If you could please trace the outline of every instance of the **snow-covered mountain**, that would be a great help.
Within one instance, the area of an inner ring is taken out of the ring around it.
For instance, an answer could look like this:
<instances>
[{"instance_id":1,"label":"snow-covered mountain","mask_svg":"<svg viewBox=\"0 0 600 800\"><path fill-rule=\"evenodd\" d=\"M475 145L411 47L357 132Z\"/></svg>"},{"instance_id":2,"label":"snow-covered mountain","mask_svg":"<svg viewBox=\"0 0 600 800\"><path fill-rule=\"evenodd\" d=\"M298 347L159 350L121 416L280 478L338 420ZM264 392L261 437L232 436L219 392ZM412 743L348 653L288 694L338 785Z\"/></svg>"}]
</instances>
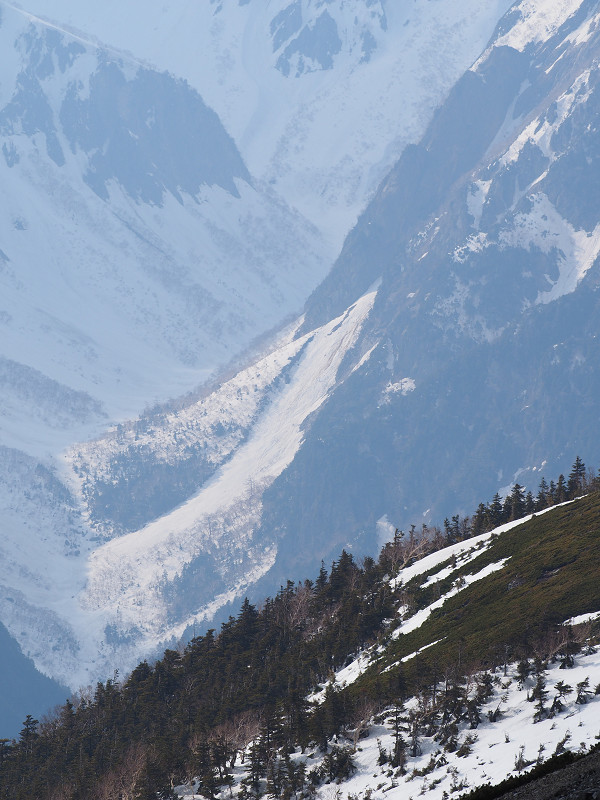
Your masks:
<instances>
[{"instance_id":1,"label":"snow-covered mountain","mask_svg":"<svg viewBox=\"0 0 600 800\"><path fill-rule=\"evenodd\" d=\"M0 502L3 531L0 588L0 617L41 670L75 686L127 665L234 597L273 566L277 536L258 536L263 493L295 457L306 425L326 399L372 305L373 291L311 335L296 336L301 319L260 350L267 355L238 375L218 373L224 365L296 311L328 271L345 236L379 182L406 145L421 136L436 107L465 68L477 57L509 2L455 4L445 0L404 5L358 0L351 2L203 3L79 4L33 1L24 5L0 2L0 113L2 196L0 211L1 341Z\"/></svg>"},{"instance_id":2,"label":"snow-covered mountain","mask_svg":"<svg viewBox=\"0 0 600 800\"><path fill-rule=\"evenodd\" d=\"M3 538L0 586L0 618L41 670L75 686L124 668L221 612L246 593L263 596L288 578L304 577L345 546L370 551L396 526L467 510L513 480L536 481L544 464L553 475L579 452L589 462L589 435L597 418L597 168L598 2L519 1L490 33L508 4L338 2L176 4L96 8L38 1L28 5L45 23L4 4L0 36L6 36L7 81L0 88L6 194L2 249L7 298L2 373L7 410L1 468ZM343 238L386 170L394 165L351 232L332 270L307 301L305 314L262 343L261 353L216 376L216 368L289 315L325 275Z\"/></svg>"},{"instance_id":3,"label":"snow-covered mountain","mask_svg":"<svg viewBox=\"0 0 600 800\"><path fill-rule=\"evenodd\" d=\"M510 0L494 0L488 3L415 0L334 0L275 0L268 2L231 0L196 3L180 0L166 4L158 0L94 3L87 0L27 0L22 7L62 27L67 27L186 79L216 112L239 149L254 179L267 183L322 231L337 250L368 198L407 145L421 137L432 113L458 78L484 48L499 17L511 6Z\"/></svg>"},{"instance_id":4,"label":"snow-covered mountain","mask_svg":"<svg viewBox=\"0 0 600 800\"><path fill-rule=\"evenodd\" d=\"M520 3L501 21L494 42L455 86L419 145L407 149L348 238L332 272L308 301L303 332L338 314L377 279L381 280L373 310L357 341L355 358L365 357L362 366L340 384L315 420L293 464L271 488L263 512L263 530L288 531L280 550L283 575L323 528L339 543L361 540L363 550L389 522L402 527L416 521L437 521L456 512L471 513L479 502L519 480L535 492L542 473L565 470L578 452L593 463L598 389L598 227L600 212L597 200L598 3ZM318 482L311 476L319 463ZM314 503L315 495L330 501Z\"/></svg>"},{"instance_id":5,"label":"snow-covered mountain","mask_svg":"<svg viewBox=\"0 0 600 800\"><path fill-rule=\"evenodd\" d=\"M155 71L36 22L19 12L3 7L0 34L3 42L0 129L2 136L1 262L3 291L1 303L3 400L2 443L37 454L65 445L84 430L129 415L193 387L250 342L300 306L309 286L324 274L327 255L316 231L269 191L257 190L235 145L216 116L185 81Z\"/></svg>"},{"instance_id":6,"label":"snow-covered mountain","mask_svg":"<svg viewBox=\"0 0 600 800\"><path fill-rule=\"evenodd\" d=\"M138 588L163 615L152 621L141 595L111 623L123 641L176 634L243 592L266 593L290 577L300 577L346 546L372 551L395 524L436 520L461 510L467 512L518 477L535 489L544 469L554 475L579 452L587 457L597 409L596 270L598 209L594 201L594 129L597 73L596 3L521 3L501 23L493 43L456 85L419 145L408 148L347 240L336 266L307 304L306 315L292 341L257 366L262 383L251 377L251 392L273 384L275 363L282 364L277 390L264 405L241 390L233 406L230 392L253 373L243 372L194 407L167 410L89 448L71 449L64 465L79 476L71 486L106 537L127 531L126 538L109 542L93 556L85 602L95 606L102 597L133 597ZM280 408L286 420L301 419L285 459L274 458L272 447L282 436ZM185 480L187 459L201 468L205 483L192 499ZM316 406L306 397L307 375L322 376L323 392ZM149 552L166 564L162 578L151 555L154 576L145 578ZM143 515L131 520L130 493L142 498ZM335 343L335 363L326 343L339 331L345 340ZM253 588L234 569L261 581ZM203 424L189 422L204 408ZM237 555L235 543L244 542L244 554ZM165 506L186 501L171 513Z\"/></svg>"}]
</instances>

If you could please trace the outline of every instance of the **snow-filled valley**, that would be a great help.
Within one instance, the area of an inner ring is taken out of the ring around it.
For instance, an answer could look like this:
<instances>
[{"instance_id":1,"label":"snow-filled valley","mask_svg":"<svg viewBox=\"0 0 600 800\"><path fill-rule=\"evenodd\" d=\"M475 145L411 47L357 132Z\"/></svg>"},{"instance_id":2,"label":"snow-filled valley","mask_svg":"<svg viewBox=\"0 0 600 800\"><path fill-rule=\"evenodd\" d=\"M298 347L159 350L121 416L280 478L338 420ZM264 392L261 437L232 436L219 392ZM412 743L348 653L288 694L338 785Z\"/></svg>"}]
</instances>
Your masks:
<instances>
[{"instance_id":1,"label":"snow-filled valley","mask_svg":"<svg viewBox=\"0 0 600 800\"><path fill-rule=\"evenodd\" d=\"M101 439L70 449L59 472L64 488L48 518L34 554L29 544L49 498L28 488L30 465L17 465L24 490L5 480L6 497L22 492L26 511L13 512L12 525L21 535L3 542L1 609L9 630L24 630L21 640L40 668L74 686L86 685L119 663L124 670L133 668L143 653L155 652L160 643L178 639L190 625L209 619L223 605L239 596L272 566L278 545L255 537L261 514L261 495L292 460L302 440L302 425L322 404L334 384L342 360L348 356L376 296L373 289L341 318L306 336L294 340L295 323L272 353L226 382L213 393L177 411L160 415L144 430L121 427ZM163 514L150 508L150 519L137 530L119 522L118 513L131 514L130 495L148 492L149 503L158 493L152 470L163 480L162 495L167 493L170 468L177 482L182 471L198 468L197 453L206 473L189 484L189 499ZM127 467L143 467L145 459L149 466L135 484ZM205 578L189 585L185 579L196 571ZM113 502L103 507L98 504L110 488ZM207 565L214 565L213 581L206 581ZM124 485L121 503L117 498L120 479ZM116 466L120 459L125 468L120 477ZM73 531L65 540L65 529ZM60 640L61 648L50 646Z\"/></svg>"}]
</instances>

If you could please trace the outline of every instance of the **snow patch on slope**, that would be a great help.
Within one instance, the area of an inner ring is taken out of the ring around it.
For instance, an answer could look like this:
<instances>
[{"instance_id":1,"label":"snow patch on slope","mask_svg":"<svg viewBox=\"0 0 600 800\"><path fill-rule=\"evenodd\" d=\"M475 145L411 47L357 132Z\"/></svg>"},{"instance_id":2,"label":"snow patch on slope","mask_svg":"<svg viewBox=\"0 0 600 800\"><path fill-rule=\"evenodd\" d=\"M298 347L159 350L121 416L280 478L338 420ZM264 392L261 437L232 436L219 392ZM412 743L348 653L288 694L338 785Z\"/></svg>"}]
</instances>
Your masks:
<instances>
[{"instance_id":1,"label":"snow patch on slope","mask_svg":"<svg viewBox=\"0 0 600 800\"><path fill-rule=\"evenodd\" d=\"M517 162L525 146L529 144L537 145L543 155L553 163L561 154L554 151L552 144L553 137L562 125L578 106L584 105L590 96L589 83L591 70L584 70L577 78L569 89L558 97L553 108L552 118L536 118L525 127L498 161L503 167Z\"/></svg>"},{"instance_id":2,"label":"snow patch on slope","mask_svg":"<svg viewBox=\"0 0 600 800\"><path fill-rule=\"evenodd\" d=\"M595 620L600 619L600 611L598 612L590 613L577 616L578 617L573 617L565 621L563 624L572 626L584 624L591 622Z\"/></svg>"},{"instance_id":3,"label":"snow patch on slope","mask_svg":"<svg viewBox=\"0 0 600 800\"><path fill-rule=\"evenodd\" d=\"M572 14L576 12L581 6L580 0L523 0L510 13L518 15L518 19L508 32L501 36L494 42L494 46L508 46L523 51L526 47L549 40Z\"/></svg>"},{"instance_id":4,"label":"snow patch on slope","mask_svg":"<svg viewBox=\"0 0 600 800\"><path fill-rule=\"evenodd\" d=\"M535 247L545 253L557 252L558 258L559 277L554 282L547 276L548 282L552 284L551 289L539 293L535 303L549 303L566 294L573 292L594 263L600 252L600 224L590 233L584 230L577 230L561 216L543 193L530 196L531 208L529 212L516 215L510 228L504 229L498 238L502 247L518 246L527 249Z\"/></svg>"},{"instance_id":5,"label":"snow patch on slope","mask_svg":"<svg viewBox=\"0 0 600 800\"><path fill-rule=\"evenodd\" d=\"M416 390L416 384L415 379L408 377L402 379L399 381L388 383L383 392L384 397L389 398L390 395L399 394L406 396Z\"/></svg>"},{"instance_id":6,"label":"snow patch on slope","mask_svg":"<svg viewBox=\"0 0 600 800\"><path fill-rule=\"evenodd\" d=\"M595 14L588 19L575 31L566 37L566 41L567 41L576 46L580 46L588 42L598 29L598 25L600 21L600 14Z\"/></svg>"},{"instance_id":7,"label":"snow patch on slope","mask_svg":"<svg viewBox=\"0 0 600 800\"><path fill-rule=\"evenodd\" d=\"M434 610L443 606L446 601L459 593L473 583L483 579L494 572L502 569L509 559L507 558L496 563L488 565L477 573L463 576L457 581L452 589L429 606L419 611L404 622L393 632L392 637L397 638L401 635L407 634L417 629L423 625Z\"/></svg>"}]
</instances>

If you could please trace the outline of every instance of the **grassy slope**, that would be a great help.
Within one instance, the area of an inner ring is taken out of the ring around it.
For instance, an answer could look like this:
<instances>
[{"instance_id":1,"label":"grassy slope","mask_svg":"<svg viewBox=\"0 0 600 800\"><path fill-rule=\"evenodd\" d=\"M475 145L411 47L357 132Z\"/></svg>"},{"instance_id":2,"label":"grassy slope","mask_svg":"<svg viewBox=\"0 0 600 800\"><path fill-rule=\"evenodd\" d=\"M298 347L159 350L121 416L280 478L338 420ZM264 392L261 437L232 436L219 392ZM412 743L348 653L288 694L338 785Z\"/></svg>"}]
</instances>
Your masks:
<instances>
[{"instance_id":1,"label":"grassy slope","mask_svg":"<svg viewBox=\"0 0 600 800\"><path fill-rule=\"evenodd\" d=\"M374 671L383 669L432 642L441 641L403 666L410 686L448 664L460 665L464 669L501 662L506 655L513 660L522 655L531 655L545 637L551 637L565 620L577 615L600 610L600 495L593 496L556 508L496 537L485 551L438 584L421 588L426 576L417 577L405 587L412 592L418 608L424 608L449 590L458 577L477 573L487 565L509 558L502 569L468 586L437 609L419 629L389 642L384 656L375 668L364 676L368 682ZM433 572L438 572L443 565L438 565Z\"/></svg>"}]
</instances>

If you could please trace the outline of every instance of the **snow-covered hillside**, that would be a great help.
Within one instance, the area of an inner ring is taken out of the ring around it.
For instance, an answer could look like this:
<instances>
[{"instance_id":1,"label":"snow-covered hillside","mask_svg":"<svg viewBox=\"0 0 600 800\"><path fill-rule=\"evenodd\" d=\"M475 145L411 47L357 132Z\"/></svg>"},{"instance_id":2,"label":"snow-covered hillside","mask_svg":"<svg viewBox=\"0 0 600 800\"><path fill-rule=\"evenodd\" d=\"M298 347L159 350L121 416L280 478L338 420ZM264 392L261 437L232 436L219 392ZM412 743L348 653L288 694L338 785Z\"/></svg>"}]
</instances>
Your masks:
<instances>
[{"instance_id":1,"label":"snow-covered hillside","mask_svg":"<svg viewBox=\"0 0 600 800\"><path fill-rule=\"evenodd\" d=\"M498 19L511 5L510 0L494 0L488 3L465 0L459 4L448 0L349 0L324 4L318 0L277 0L273 2L192 2L180 0L165 4L159 0L125 3L109 0L101 5L85 0L25 0L21 6L63 27L67 26L187 79L217 113L234 139L253 177L270 185L321 230L338 248L371 194L407 144L420 138L433 112L454 83L486 45Z\"/></svg>"},{"instance_id":2,"label":"snow-covered hillside","mask_svg":"<svg viewBox=\"0 0 600 800\"><path fill-rule=\"evenodd\" d=\"M599 611L560 621L556 641L561 643L553 653L540 651L536 659L509 660L488 670L475 666L460 674L460 664L437 663L437 671L423 670L423 691L389 707L373 701L357 706L356 721L331 742L328 754L313 746L303 749L296 747L290 758L296 766L303 764L308 782L317 775L315 796L324 800L332 797L364 799L375 797L448 799L487 784L494 786L512 776L521 776L552 757L569 751L584 754L597 746L600 736L600 654L593 640L591 623L600 617ZM390 643L423 626L432 613L474 583L502 570L510 558L491 563L470 575L464 571L500 538L527 522L531 516L433 553L400 570L390 584L396 591L416 582L424 588L452 580L452 590L418 612L400 603L393 618L388 621L389 632L376 644L358 654L307 698L312 709L324 703L327 693L338 692L367 676L368 672L384 662ZM352 758L353 768L340 775L330 774L334 748ZM385 667L385 671L414 662L420 655L440 642L432 641ZM235 790L249 774L253 741L247 749L246 759L233 770ZM199 800L201 779L177 789L180 798ZM577 643L570 652L563 647L568 641ZM455 641L455 631L448 629L446 638ZM489 620L492 626L500 620Z\"/></svg>"},{"instance_id":3,"label":"snow-covered hillside","mask_svg":"<svg viewBox=\"0 0 600 800\"><path fill-rule=\"evenodd\" d=\"M151 70L31 20L25 14L3 7L0 27L2 79L0 91L1 173L3 191L0 206L0 324L2 329L1 376L3 407L0 430L2 444L39 455L55 452L83 434L193 388L252 341L301 307L307 291L327 270L327 252L315 230L270 192L256 190L241 156L214 113L184 81Z\"/></svg>"},{"instance_id":4,"label":"snow-covered hillside","mask_svg":"<svg viewBox=\"0 0 600 800\"><path fill-rule=\"evenodd\" d=\"M484 688L487 695L479 708L480 721L475 727L464 722L458 731L456 748L448 750L431 736L418 736L417 753L409 753L402 769L390 764L395 748L396 711L391 708L366 719L353 757L355 773L343 780L325 781L316 791L316 797L328 800L332 797L361 799L384 796L392 800L425 796L431 800L444 800L452 795L461 796L483 785L495 786L510 777L523 775L552 757L569 751L583 755L597 745L600 737L599 711L600 699L594 692L600 677L600 655L595 647L578 657L574 667L566 671L557 663L544 670L543 678L550 705L555 697L560 698L560 710L543 720L536 719L536 704L530 698L536 683L536 677L520 678L517 664L508 665L506 670L488 674L489 684L485 683L484 673L470 675L469 692L474 699ZM318 770L323 764L323 753L311 750L301 754L299 750L292 755L293 764L305 764L307 770ZM404 706L403 717L427 713L422 698L413 697ZM178 796L186 800L201 800L205 795L196 792L196 783L176 788ZM234 791L247 775L247 769L240 763L234 771ZM354 739L352 732L348 738L338 737L337 746L353 749ZM402 724L402 734L409 752L411 745L411 726ZM441 683L440 695L445 691Z\"/></svg>"},{"instance_id":5,"label":"snow-covered hillside","mask_svg":"<svg viewBox=\"0 0 600 800\"><path fill-rule=\"evenodd\" d=\"M385 797L391 800L424 797L434 800L443 800L453 795L458 797L486 784L494 786L513 776L523 775L553 756L569 751L584 754L597 745L600 734L599 715L600 698L593 693L600 677L600 654L593 648L579 657L574 668L565 672L556 663L543 673L549 696L561 698L561 711L541 721L536 719L536 708L530 697L536 681L533 676L521 682L516 663L492 676L489 693L480 708L481 722L474 728L468 723L461 724L456 749L449 751L431 736L419 736L417 754L408 756L403 768L392 767L390 761L395 748L394 708L367 719L354 758L356 772L346 780L326 782L316 790L316 796L325 800L334 797L358 798ZM291 756L295 764L305 763L308 770L318 769L323 760L322 753L311 751L302 754L298 751ZM195 792L195 784L177 788L178 796L187 800L200 800L204 796ZM404 710L407 716L412 712L424 712L422 700L414 697L407 702ZM483 674L472 674L470 692L474 698L483 686ZM234 770L235 788L247 774L242 764ZM338 746L352 748L353 738L338 738ZM403 726L402 735L410 749L410 728ZM559 695L556 685L568 687L567 696ZM583 695L576 691L577 685L582 685Z\"/></svg>"}]
</instances>

